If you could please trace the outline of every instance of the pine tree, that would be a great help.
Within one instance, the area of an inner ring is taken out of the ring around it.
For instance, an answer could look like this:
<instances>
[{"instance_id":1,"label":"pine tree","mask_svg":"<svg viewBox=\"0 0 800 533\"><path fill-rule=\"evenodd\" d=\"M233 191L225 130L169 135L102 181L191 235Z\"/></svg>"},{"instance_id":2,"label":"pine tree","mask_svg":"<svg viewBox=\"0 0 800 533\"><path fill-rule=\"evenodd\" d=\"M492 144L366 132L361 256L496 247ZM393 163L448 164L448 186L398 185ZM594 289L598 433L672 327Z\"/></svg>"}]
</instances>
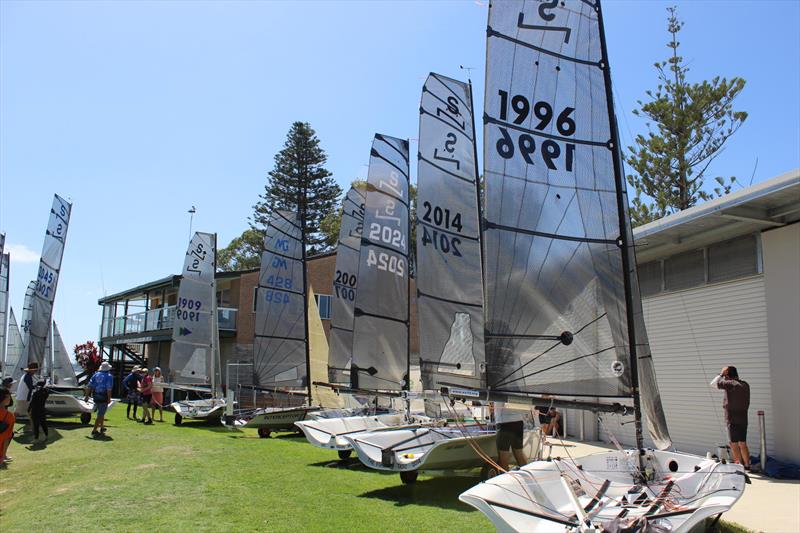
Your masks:
<instances>
[{"instance_id":1,"label":"pine tree","mask_svg":"<svg viewBox=\"0 0 800 533\"><path fill-rule=\"evenodd\" d=\"M324 217L334 209L342 192L329 171L324 166L327 160L327 156L320 146L320 142L310 124L298 121L293 123L289 131L283 148L275 157L275 165L269 176L264 193L259 195L260 201L253 206L254 212L250 220L250 227L264 235L271 212L276 209L299 211L302 195L306 194L306 223L308 252L312 254L325 250L326 237L321 231L321 223Z\"/></svg>"},{"instance_id":2,"label":"pine tree","mask_svg":"<svg viewBox=\"0 0 800 533\"><path fill-rule=\"evenodd\" d=\"M745 86L745 79L735 77L729 80L716 76L713 80L700 83L689 83L686 78L688 68L678 53L680 43L677 38L683 24L677 17L676 7L670 7L667 27L672 39L666 44L672 51L671 58L655 64L659 82L657 90L645 92L651 100L646 103L638 102L640 109L633 112L648 119L648 135L636 135L635 148L629 146L626 161L636 173L626 177L636 194L632 201L631 215L634 226L641 225L671 213L689 208L698 202L727 194L735 181L735 177L728 178L716 177L717 187L709 191L703 188L705 176L710 164L722 151L726 140L737 131L747 117L747 113L733 110L733 101ZM650 130L650 123L656 124L657 131Z\"/></svg>"}]
</instances>

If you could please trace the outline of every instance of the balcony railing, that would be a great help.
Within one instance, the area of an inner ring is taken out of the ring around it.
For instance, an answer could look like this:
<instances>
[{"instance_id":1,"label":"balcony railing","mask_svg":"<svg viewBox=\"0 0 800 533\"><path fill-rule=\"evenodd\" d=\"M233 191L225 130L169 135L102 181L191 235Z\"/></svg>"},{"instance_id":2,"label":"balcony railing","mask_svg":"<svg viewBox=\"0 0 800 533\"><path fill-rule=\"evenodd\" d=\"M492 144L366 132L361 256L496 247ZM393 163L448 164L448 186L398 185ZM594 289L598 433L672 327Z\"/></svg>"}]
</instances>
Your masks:
<instances>
[{"instance_id":1,"label":"balcony railing","mask_svg":"<svg viewBox=\"0 0 800 533\"><path fill-rule=\"evenodd\" d=\"M169 329L173 327L176 306L165 307L103 320L101 333L103 338L134 333L139 333ZM235 331L238 310L234 308L218 308L218 322L220 330Z\"/></svg>"}]
</instances>

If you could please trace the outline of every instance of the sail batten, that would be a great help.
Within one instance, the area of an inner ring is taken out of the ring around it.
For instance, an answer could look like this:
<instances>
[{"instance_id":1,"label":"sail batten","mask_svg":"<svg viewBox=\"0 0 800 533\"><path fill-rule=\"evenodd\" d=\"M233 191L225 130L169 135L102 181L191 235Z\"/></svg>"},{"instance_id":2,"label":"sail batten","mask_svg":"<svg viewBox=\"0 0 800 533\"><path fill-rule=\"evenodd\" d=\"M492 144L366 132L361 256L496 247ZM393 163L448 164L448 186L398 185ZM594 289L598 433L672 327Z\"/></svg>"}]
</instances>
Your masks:
<instances>
[{"instance_id":1,"label":"sail batten","mask_svg":"<svg viewBox=\"0 0 800 533\"><path fill-rule=\"evenodd\" d=\"M353 351L349 382L353 388L380 390L400 390L409 386L409 274L409 190L408 141L376 133L372 144L365 197L363 231L359 241L360 251L357 276L358 290L355 295L353 330Z\"/></svg>"},{"instance_id":2,"label":"sail batten","mask_svg":"<svg viewBox=\"0 0 800 533\"><path fill-rule=\"evenodd\" d=\"M588 1L540 2L513 0L492 3L489 11L484 127L484 175L486 183L485 227L487 302L486 326L488 387L514 395L544 394L559 397L635 398L637 379L652 365L632 259L632 240L610 91L610 80L598 4ZM669 442L662 414L653 432L660 447ZM648 394L658 393L653 375Z\"/></svg>"},{"instance_id":3,"label":"sail batten","mask_svg":"<svg viewBox=\"0 0 800 533\"><path fill-rule=\"evenodd\" d=\"M354 307L358 286L358 273L365 204L364 192L354 187L349 190L342 203L343 207L337 250L334 281L333 285L334 291L331 301L331 334L328 377L331 383L348 383L353 350Z\"/></svg>"},{"instance_id":4,"label":"sail batten","mask_svg":"<svg viewBox=\"0 0 800 533\"><path fill-rule=\"evenodd\" d=\"M417 219L417 299L419 318L421 375L424 390L437 390L444 383L483 388L486 384L484 337L482 257L475 152L472 96L469 85L431 72L423 87L420 106L418 166Z\"/></svg>"},{"instance_id":5,"label":"sail batten","mask_svg":"<svg viewBox=\"0 0 800 533\"><path fill-rule=\"evenodd\" d=\"M26 348L27 352L27 362L45 363L45 344L50 331L55 297L60 275L61 265L71 212L71 204L57 195L54 195L41 255L35 289L31 302L31 311Z\"/></svg>"},{"instance_id":6,"label":"sail batten","mask_svg":"<svg viewBox=\"0 0 800 533\"><path fill-rule=\"evenodd\" d=\"M5 236L0 234L0 366L0 376L5 371L7 363L7 336L9 312L9 299L10 258L9 254L3 252Z\"/></svg>"}]
</instances>

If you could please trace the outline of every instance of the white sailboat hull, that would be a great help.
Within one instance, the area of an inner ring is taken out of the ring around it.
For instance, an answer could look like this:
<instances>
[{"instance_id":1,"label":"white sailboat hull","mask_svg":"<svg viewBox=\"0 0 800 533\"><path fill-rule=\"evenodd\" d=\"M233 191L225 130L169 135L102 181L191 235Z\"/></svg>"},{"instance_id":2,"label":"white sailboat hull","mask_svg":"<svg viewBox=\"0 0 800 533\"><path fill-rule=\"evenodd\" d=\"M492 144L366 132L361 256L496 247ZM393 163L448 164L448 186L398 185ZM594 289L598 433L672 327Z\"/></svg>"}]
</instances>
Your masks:
<instances>
[{"instance_id":1,"label":"white sailboat hull","mask_svg":"<svg viewBox=\"0 0 800 533\"><path fill-rule=\"evenodd\" d=\"M477 446L484 454L497 459L496 431L482 429L476 426L469 426L464 430L453 428L426 427L360 434L348 438L362 463L371 468L382 470L399 472L414 471L471 469L483 466L485 462L472 446ZM525 431L524 451L527 457L533 457L538 449L539 439L538 432Z\"/></svg>"},{"instance_id":2,"label":"white sailboat hull","mask_svg":"<svg viewBox=\"0 0 800 533\"><path fill-rule=\"evenodd\" d=\"M201 399L199 400L190 400L174 402L170 404L170 408L183 419L188 419L212 421L219 421L225 413L226 401L223 399Z\"/></svg>"},{"instance_id":3,"label":"white sailboat hull","mask_svg":"<svg viewBox=\"0 0 800 533\"><path fill-rule=\"evenodd\" d=\"M635 520L646 520L650 523L663 525L672 533L687 532L707 518L715 516L730 509L742 495L747 478L741 466L681 453L648 450L645 457L646 471L653 470L653 477L646 487L635 485L633 473L638 460L636 450L606 452L572 460L536 461L518 470L498 476L476 486L461 494L459 499L483 512L500 531L532 532L589 531L608 529L609 522L616 520L625 523Z\"/></svg>"},{"instance_id":4,"label":"white sailboat hull","mask_svg":"<svg viewBox=\"0 0 800 533\"><path fill-rule=\"evenodd\" d=\"M400 413L389 413L370 416L354 416L335 418L323 418L312 420L299 421L294 424L302 430L310 444L322 448L336 450L349 450L353 447L348 437L365 432L385 429L395 427L405 423L405 415Z\"/></svg>"},{"instance_id":5,"label":"white sailboat hull","mask_svg":"<svg viewBox=\"0 0 800 533\"><path fill-rule=\"evenodd\" d=\"M283 408L271 408L259 409L255 414L243 427L252 428L264 428L270 431L289 430L294 429L294 423L306 419L307 415L320 409L316 407L302 406L297 407Z\"/></svg>"}]
</instances>

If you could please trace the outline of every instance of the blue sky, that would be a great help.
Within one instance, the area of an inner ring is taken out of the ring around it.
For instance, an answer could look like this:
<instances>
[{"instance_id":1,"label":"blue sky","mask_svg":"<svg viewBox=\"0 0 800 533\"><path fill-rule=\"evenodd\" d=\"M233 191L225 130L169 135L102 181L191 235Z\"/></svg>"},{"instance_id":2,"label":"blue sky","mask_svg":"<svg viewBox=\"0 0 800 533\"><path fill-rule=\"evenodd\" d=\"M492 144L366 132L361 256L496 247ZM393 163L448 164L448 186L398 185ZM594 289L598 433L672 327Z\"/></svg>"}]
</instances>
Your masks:
<instances>
[{"instance_id":1,"label":"blue sky","mask_svg":"<svg viewBox=\"0 0 800 533\"><path fill-rule=\"evenodd\" d=\"M53 192L75 201L54 316L68 345L97 338L100 314L97 298L179 271L188 240L189 206L197 206L194 229L217 232L222 246L246 228L248 216L292 120L310 121L329 156L328 167L342 186L365 174L371 137L375 131L413 139L417 136L419 91L428 71L463 78L459 65L472 66L477 102L482 102L487 3L470 0L447 2L22 2L0 1L0 226L12 251L12 305L19 316L25 287L35 273ZM712 167L714 175L734 175L748 183L758 157L754 183L800 167L800 1L641 2L608 0L604 4L607 36L623 142L646 127L631 112L656 81L653 63L667 57L666 6L677 4L686 26L681 33L682 53L690 63L689 80L742 76L748 83L736 106L751 115Z\"/></svg>"}]
</instances>

